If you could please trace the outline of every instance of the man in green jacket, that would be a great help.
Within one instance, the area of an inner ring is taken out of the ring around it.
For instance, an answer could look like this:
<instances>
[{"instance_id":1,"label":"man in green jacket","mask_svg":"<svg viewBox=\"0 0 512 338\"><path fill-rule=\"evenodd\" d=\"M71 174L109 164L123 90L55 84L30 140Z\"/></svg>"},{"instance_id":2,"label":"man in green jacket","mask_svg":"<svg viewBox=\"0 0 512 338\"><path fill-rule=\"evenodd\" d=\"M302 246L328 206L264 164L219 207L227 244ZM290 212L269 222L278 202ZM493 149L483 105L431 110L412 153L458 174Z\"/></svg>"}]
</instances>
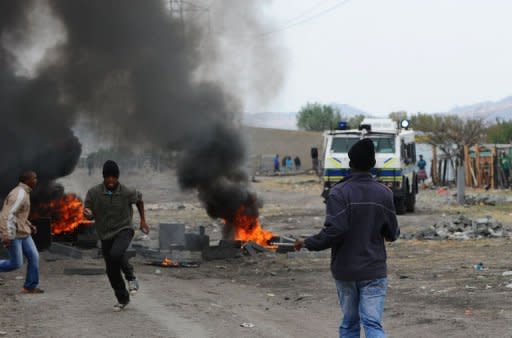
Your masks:
<instances>
[{"instance_id":1,"label":"man in green jacket","mask_svg":"<svg viewBox=\"0 0 512 338\"><path fill-rule=\"evenodd\" d=\"M107 274L111 285L114 290L118 303L114 307L114 311L121 311L129 304L130 296L121 273L122 268L126 272L128 265L125 253L134 235L134 230L132 224L133 210L132 205L136 204L140 217L140 230L147 235L149 228L145 220L144 207L141 193L134 189L128 188L119 182L119 168L116 162L109 160L103 165L103 182L91 188L86 194L84 214L87 218L94 218L96 230L102 245L102 253L105 261ZM139 289L136 279L129 281L130 289Z\"/></svg>"}]
</instances>

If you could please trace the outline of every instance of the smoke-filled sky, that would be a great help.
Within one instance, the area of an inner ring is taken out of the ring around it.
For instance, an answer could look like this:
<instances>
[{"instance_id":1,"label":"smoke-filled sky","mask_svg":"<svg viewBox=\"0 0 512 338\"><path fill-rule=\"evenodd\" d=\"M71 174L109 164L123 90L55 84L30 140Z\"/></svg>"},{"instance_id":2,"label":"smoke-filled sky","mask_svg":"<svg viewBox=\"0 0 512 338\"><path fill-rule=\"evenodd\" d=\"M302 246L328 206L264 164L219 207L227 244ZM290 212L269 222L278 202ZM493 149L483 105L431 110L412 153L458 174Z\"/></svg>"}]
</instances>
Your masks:
<instances>
[{"instance_id":1,"label":"smoke-filled sky","mask_svg":"<svg viewBox=\"0 0 512 338\"><path fill-rule=\"evenodd\" d=\"M269 104L263 104L247 107L247 111L297 111L306 101L334 102L347 103L373 114L399 110L431 112L447 111L454 106L501 99L512 94L512 22L509 17L512 12L512 2L507 0L352 0L311 20L306 19L345 1L341 0L274 0L266 12L278 28L271 36L280 38L287 51L287 71L283 88L278 97ZM300 21L308 21L289 28L279 30Z\"/></svg>"},{"instance_id":2,"label":"smoke-filled sky","mask_svg":"<svg viewBox=\"0 0 512 338\"><path fill-rule=\"evenodd\" d=\"M125 146L147 146L164 151L182 150L182 157L178 168L179 182L183 188L196 189L211 216L229 218L244 202L248 209L257 209L257 200L251 195L243 167L246 156L243 136L239 134L237 114L244 108L244 98L249 96L259 101L271 100L282 83L282 62L278 46L272 38L241 45L225 33L225 27L241 27L252 34L260 34L263 30L263 8L266 2L257 0L242 1L227 0L213 4L208 17L191 15L187 6L183 21L171 14L165 0L15 0L0 2L0 115L2 119L0 138L2 159L0 193L4 194L22 170L35 169L42 181L47 183L72 171L80 155L80 144L71 130L77 119L84 116L115 132L115 140Z\"/></svg>"}]
</instances>

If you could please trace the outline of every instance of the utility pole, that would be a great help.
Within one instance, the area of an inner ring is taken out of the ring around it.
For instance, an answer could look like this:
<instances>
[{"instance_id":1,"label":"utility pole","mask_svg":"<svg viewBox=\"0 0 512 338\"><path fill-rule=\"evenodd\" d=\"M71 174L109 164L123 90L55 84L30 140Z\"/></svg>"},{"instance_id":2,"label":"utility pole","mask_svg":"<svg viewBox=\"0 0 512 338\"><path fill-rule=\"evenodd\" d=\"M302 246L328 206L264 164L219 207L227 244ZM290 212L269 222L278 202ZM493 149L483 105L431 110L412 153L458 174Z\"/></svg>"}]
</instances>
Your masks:
<instances>
[{"instance_id":1,"label":"utility pole","mask_svg":"<svg viewBox=\"0 0 512 338\"><path fill-rule=\"evenodd\" d=\"M183 0L169 0L170 4L170 13L172 18L178 19L181 23L183 26L184 22L184 18L183 16L184 10L183 6L184 4Z\"/></svg>"},{"instance_id":2,"label":"utility pole","mask_svg":"<svg viewBox=\"0 0 512 338\"><path fill-rule=\"evenodd\" d=\"M208 31L212 30L211 29L210 14L210 7L205 7L194 3L190 1L178 0L169 0L169 6L171 19L172 18L179 21L181 26L183 41L185 41L185 21L184 16L185 12L195 12L201 14L208 13L208 27L209 25Z\"/></svg>"}]
</instances>

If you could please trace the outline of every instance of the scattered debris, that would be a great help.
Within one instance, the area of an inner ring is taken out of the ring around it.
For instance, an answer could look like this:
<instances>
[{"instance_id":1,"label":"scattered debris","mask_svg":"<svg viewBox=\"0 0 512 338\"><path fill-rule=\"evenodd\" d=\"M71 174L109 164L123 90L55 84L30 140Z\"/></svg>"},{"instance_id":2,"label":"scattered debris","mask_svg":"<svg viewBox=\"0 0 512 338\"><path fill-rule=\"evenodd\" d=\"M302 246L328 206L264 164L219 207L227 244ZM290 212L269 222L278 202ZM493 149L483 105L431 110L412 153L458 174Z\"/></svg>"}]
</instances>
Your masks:
<instances>
[{"instance_id":1,"label":"scattered debris","mask_svg":"<svg viewBox=\"0 0 512 338\"><path fill-rule=\"evenodd\" d=\"M446 219L427 228L419 231L415 234L405 234L400 238L407 239L434 240L450 239L459 240L463 240L485 238L497 238L510 237L511 231L501 223L489 216L473 220L461 215L454 217L451 221Z\"/></svg>"},{"instance_id":2,"label":"scattered debris","mask_svg":"<svg viewBox=\"0 0 512 338\"><path fill-rule=\"evenodd\" d=\"M145 264L149 265L167 268L197 268L201 265L200 264L196 262L180 262L174 261L170 259L165 258L163 261L153 261Z\"/></svg>"},{"instance_id":3,"label":"scattered debris","mask_svg":"<svg viewBox=\"0 0 512 338\"><path fill-rule=\"evenodd\" d=\"M441 187L437 189L437 193L442 196L445 196L449 194L449 191L447 187Z\"/></svg>"},{"instance_id":4,"label":"scattered debris","mask_svg":"<svg viewBox=\"0 0 512 338\"><path fill-rule=\"evenodd\" d=\"M299 301L303 300L303 299L312 297L312 295L308 294L302 294L298 296L295 300L296 302Z\"/></svg>"},{"instance_id":5,"label":"scattered debris","mask_svg":"<svg viewBox=\"0 0 512 338\"><path fill-rule=\"evenodd\" d=\"M246 252L251 256L253 256L257 254L257 253L261 253L270 252L268 249L252 241L248 241L243 247L245 253Z\"/></svg>"},{"instance_id":6,"label":"scattered debris","mask_svg":"<svg viewBox=\"0 0 512 338\"><path fill-rule=\"evenodd\" d=\"M182 210L187 208L187 204L180 202L170 202L166 203L148 203L146 207L147 211L159 211L166 210L164 211L171 210ZM193 206L192 205L188 205L188 207L193 208Z\"/></svg>"},{"instance_id":7,"label":"scattered debris","mask_svg":"<svg viewBox=\"0 0 512 338\"><path fill-rule=\"evenodd\" d=\"M473 267L476 271L480 271L484 270L484 266L482 262L479 263L474 265Z\"/></svg>"},{"instance_id":8,"label":"scattered debris","mask_svg":"<svg viewBox=\"0 0 512 338\"><path fill-rule=\"evenodd\" d=\"M146 241L150 240L150 238L147 234L143 234L138 237L137 238L138 241Z\"/></svg>"},{"instance_id":9,"label":"scattered debris","mask_svg":"<svg viewBox=\"0 0 512 338\"><path fill-rule=\"evenodd\" d=\"M300 251L293 252L289 252L287 253L287 257L288 259L301 258L330 258L331 254L332 253L328 250L322 251L310 251L303 249Z\"/></svg>"},{"instance_id":10,"label":"scattered debris","mask_svg":"<svg viewBox=\"0 0 512 338\"><path fill-rule=\"evenodd\" d=\"M494 206L508 202L507 198L503 196L486 195L478 194L468 194L470 195L465 195L465 203L468 205L483 205Z\"/></svg>"}]
</instances>

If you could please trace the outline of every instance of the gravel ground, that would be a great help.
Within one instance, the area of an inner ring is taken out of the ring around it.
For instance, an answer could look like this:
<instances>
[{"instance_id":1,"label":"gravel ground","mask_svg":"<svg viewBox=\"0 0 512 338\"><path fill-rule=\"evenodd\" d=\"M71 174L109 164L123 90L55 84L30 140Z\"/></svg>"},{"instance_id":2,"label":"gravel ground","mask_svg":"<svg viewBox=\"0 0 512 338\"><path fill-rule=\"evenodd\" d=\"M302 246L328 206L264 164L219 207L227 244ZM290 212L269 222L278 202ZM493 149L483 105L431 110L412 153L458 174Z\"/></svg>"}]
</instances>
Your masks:
<instances>
[{"instance_id":1,"label":"gravel ground","mask_svg":"<svg viewBox=\"0 0 512 338\"><path fill-rule=\"evenodd\" d=\"M111 308L115 301L104 274L84 276L63 274L65 268L103 268L102 260L94 258L95 251L85 251L83 260L73 260L42 253L41 258L41 285L47 292L42 295L20 295L24 269L0 275L0 330L8 337L306 337L336 337L338 323L341 317L334 286L329 270L329 252L314 255L303 253L291 258L286 255L273 253L204 263L198 269L159 269L146 265L139 256L134 261L141 288L127 309L120 313L113 313ZM503 271L512 270L512 243L507 238L463 241L432 241L400 240L388 246L389 266L389 287L383 324L391 337L512 337L512 289L506 286L512 282L512 276L502 276ZM263 177L254 186L266 203L261 212L264 227L277 233L296 236L315 233L322 227L324 205L319 196L321 185L313 176ZM156 240L158 223L175 221L186 223L189 230L204 224L212 239L220 239L221 227L219 222L209 219L192 193L179 192L173 172L159 173L123 173L121 180L142 190L147 207L148 220L152 227L151 239ZM416 232L438 221L461 213L470 217L490 215L506 224L512 224L511 205L461 207L453 205L451 193L440 195L434 190L422 190L418 198L417 212L398 217L403 232ZM100 178L87 176L84 171L77 170L73 175L62 180L67 189L84 196L88 187L96 183ZM484 270L476 271L473 265L483 262ZM245 323L254 324L249 328L241 327ZM496 192L505 196L509 192Z\"/></svg>"}]
</instances>

